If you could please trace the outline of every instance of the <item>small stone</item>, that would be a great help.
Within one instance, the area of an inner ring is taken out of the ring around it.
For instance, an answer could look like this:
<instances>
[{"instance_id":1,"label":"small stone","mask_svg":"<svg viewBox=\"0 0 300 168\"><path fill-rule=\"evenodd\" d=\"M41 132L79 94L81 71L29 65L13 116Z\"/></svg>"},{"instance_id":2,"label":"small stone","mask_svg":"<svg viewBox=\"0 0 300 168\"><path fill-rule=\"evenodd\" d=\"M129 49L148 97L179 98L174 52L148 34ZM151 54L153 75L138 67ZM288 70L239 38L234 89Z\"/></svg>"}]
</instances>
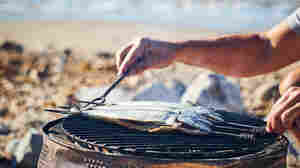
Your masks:
<instances>
[{"instance_id":1,"label":"small stone","mask_svg":"<svg viewBox=\"0 0 300 168\"><path fill-rule=\"evenodd\" d=\"M96 54L98 58L109 59L113 58L114 54L109 52L103 51L101 51Z\"/></svg>"},{"instance_id":2,"label":"small stone","mask_svg":"<svg viewBox=\"0 0 300 168\"><path fill-rule=\"evenodd\" d=\"M250 109L249 112L254 114L258 116L266 116L270 111L272 106L280 96L279 89L278 90L279 84L280 83L276 81L272 81L270 82L266 82L260 85L252 94L252 100L250 106L249 105Z\"/></svg>"},{"instance_id":3,"label":"small stone","mask_svg":"<svg viewBox=\"0 0 300 168\"><path fill-rule=\"evenodd\" d=\"M16 168L17 166L17 165L14 159L10 160L12 159L3 158L2 159L0 155L0 168Z\"/></svg>"},{"instance_id":4,"label":"small stone","mask_svg":"<svg viewBox=\"0 0 300 168\"><path fill-rule=\"evenodd\" d=\"M34 128L38 129L42 128L42 126L46 123L44 121L34 120L35 121L31 121L25 124L26 127L30 128Z\"/></svg>"},{"instance_id":5,"label":"small stone","mask_svg":"<svg viewBox=\"0 0 300 168\"><path fill-rule=\"evenodd\" d=\"M64 48L64 54L68 57L72 54L72 50L70 48L66 48L65 50Z\"/></svg>"},{"instance_id":6,"label":"small stone","mask_svg":"<svg viewBox=\"0 0 300 168\"><path fill-rule=\"evenodd\" d=\"M29 74L29 76L32 81L33 82L38 83L39 81L39 75L37 74L39 74L37 70L36 69L32 69Z\"/></svg>"},{"instance_id":7,"label":"small stone","mask_svg":"<svg viewBox=\"0 0 300 168\"><path fill-rule=\"evenodd\" d=\"M11 41L7 41L5 42L4 42L0 48L6 51L13 51L17 53L22 54L24 52L24 48L21 44L17 44L16 42Z\"/></svg>"},{"instance_id":8,"label":"small stone","mask_svg":"<svg viewBox=\"0 0 300 168\"><path fill-rule=\"evenodd\" d=\"M13 150L13 155L16 159L16 160L20 167L29 168L38 166L37 165L38 158L42 148L42 135L35 129L31 128L24 137L24 138L19 141L20 142L15 144L17 144L17 146L15 150Z\"/></svg>"},{"instance_id":9,"label":"small stone","mask_svg":"<svg viewBox=\"0 0 300 168\"><path fill-rule=\"evenodd\" d=\"M60 52L56 52L51 61L52 62L51 69L51 73L55 74L58 73L62 73L64 72L64 68L67 61L67 57L69 57L64 53Z\"/></svg>"},{"instance_id":10,"label":"small stone","mask_svg":"<svg viewBox=\"0 0 300 168\"><path fill-rule=\"evenodd\" d=\"M264 102L268 102L273 100L274 99L279 98L280 95L279 90L279 82L275 81L271 82L268 82L262 85L256 89L255 93L254 93L259 100L263 103Z\"/></svg>"},{"instance_id":11,"label":"small stone","mask_svg":"<svg viewBox=\"0 0 300 168\"><path fill-rule=\"evenodd\" d=\"M0 108L0 117L5 117L9 112L9 111L8 107L3 107L5 108Z\"/></svg>"},{"instance_id":12,"label":"small stone","mask_svg":"<svg viewBox=\"0 0 300 168\"><path fill-rule=\"evenodd\" d=\"M5 152L10 154L14 154L15 153L19 143L20 143L20 140L14 139L10 141L7 145L5 149Z\"/></svg>"},{"instance_id":13,"label":"small stone","mask_svg":"<svg viewBox=\"0 0 300 168\"><path fill-rule=\"evenodd\" d=\"M10 131L9 127L3 124L0 124L0 135L7 135L11 132Z\"/></svg>"},{"instance_id":14,"label":"small stone","mask_svg":"<svg viewBox=\"0 0 300 168\"><path fill-rule=\"evenodd\" d=\"M240 93L240 87L226 79L223 75L220 75L212 73L202 73L197 77L187 89L182 97L181 101L182 103L191 102L196 104L203 105L232 112L244 112L244 108Z\"/></svg>"}]
</instances>

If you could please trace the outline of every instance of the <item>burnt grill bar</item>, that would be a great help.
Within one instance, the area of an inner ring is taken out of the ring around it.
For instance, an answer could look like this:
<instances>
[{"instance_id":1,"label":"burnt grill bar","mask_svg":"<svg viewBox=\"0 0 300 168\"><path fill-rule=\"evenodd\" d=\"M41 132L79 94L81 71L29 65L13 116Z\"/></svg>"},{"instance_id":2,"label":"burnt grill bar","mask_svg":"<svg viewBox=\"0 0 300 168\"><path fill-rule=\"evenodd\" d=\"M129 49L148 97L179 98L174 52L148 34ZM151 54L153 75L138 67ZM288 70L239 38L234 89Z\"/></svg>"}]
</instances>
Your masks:
<instances>
[{"instance_id":1,"label":"burnt grill bar","mask_svg":"<svg viewBox=\"0 0 300 168\"><path fill-rule=\"evenodd\" d=\"M215 167L222 168L235 166L234 167L252 168L282 163L287 145L285 139L272 135L261 133L259 129L264 126L264 122L252 120L241 119L239 123L234 123L235 118L229 118L230 123L215 122L214 129L216 134L212 134L203 136L197 135L189 135L181 132L153 133L131 129L121 126L112 122L95 119L79 115L72 115L50 122L43 128L44 132L44 143L39 162L39 168L47 168L68 167L69 164L83 168L101 167L114 168L128 167L137 168L163 168L196 167L202 168ZM255 141L244 139L237 136L231 136L230 133L251 133L251 130L255 138ZM229 135L223 135L217 134L217 131L225 131Z\"/></svg>"},{"instance_id":2,"label":"burnt grill bar","mask_svg":"<svg viewBox=\"0 0 300 168\"><path fill-rule=\"evenodd\" d=\"M73 115L65 118L60 124L63 131L72 141L76 142L80 145L88 143L95 147L100 151L104 151L109 154L115 154L117 153L127 155L127 154L137 156L144 155L142 156L170 159L195 159L224 158L237 157L263 151L265 147L273 143L277 140L273 135L257 136L254 142L251 140L245 141L245 139L238 137L241 133L257 129L263 123L249 125L245 126L241 124L230 123L226 125L222 122L216 123L215 130L216 132L209 135L202 136L196 135L189 135L181 132L153 133L131 129L106 121L94 119L78 115ZM222 134L218 133L219 129L223 131Z\"/></svg>"}]
</instances>

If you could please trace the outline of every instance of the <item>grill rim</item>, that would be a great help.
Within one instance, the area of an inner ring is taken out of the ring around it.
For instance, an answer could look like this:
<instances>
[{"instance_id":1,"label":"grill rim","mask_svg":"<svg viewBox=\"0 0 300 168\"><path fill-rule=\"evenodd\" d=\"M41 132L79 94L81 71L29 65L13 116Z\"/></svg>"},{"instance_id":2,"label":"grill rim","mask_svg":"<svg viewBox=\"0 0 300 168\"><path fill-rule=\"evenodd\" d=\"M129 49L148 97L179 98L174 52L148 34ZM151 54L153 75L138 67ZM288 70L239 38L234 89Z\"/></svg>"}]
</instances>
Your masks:
<instances>
[{"instance_id":1,"label":"grill rim","mask_svg":"<svg viewBox=\"0 0 300 168\"><path fill-rule=\"evenodd\" d=\"M95 149L91 149L85 148L75 143L71 142L66 143L61 140L51 132L51 129L57 125L62 122L68 117L72 116L73 115L68 115L67 117L63 117L56 120L51 121L45 124L42 129L45 135L46 136L47 136L49 140L57 144L67 148L71 150L77 151L90 152L94 153L98 155L102 155L110 157L119 157L133 159L156 160L167 162L185 162L188 160L186 159L182 159L178 158L174 159L168 158L164 158L145 156L131 155L133 154L112 153L114 154L105 153L99 150L99 146L83 140L75 136L71 137L71 136L64 133L62 136L66 136L70 142L70 139L76 139L76 141L81 141L79 142L87 145L85 146L91 146ZM264 150L261 150L258 152L251 154L244 155L236 157L224 158L203 159L195 158L188 159L189 162L196 162L194 163L200 162L208 164L211 163L215 165L215 164L220 163L231 163L236 161L245 160L250 160L248 161L260 159L277 158L281 158L285 156L286 154L287 144L284 144L280 142L276 141L276 142L267 147L280 145L281 146L286 146L284 147L280 147L280 150L272 151L273 152L268 152Z\"/></svg>"}]
</instances>

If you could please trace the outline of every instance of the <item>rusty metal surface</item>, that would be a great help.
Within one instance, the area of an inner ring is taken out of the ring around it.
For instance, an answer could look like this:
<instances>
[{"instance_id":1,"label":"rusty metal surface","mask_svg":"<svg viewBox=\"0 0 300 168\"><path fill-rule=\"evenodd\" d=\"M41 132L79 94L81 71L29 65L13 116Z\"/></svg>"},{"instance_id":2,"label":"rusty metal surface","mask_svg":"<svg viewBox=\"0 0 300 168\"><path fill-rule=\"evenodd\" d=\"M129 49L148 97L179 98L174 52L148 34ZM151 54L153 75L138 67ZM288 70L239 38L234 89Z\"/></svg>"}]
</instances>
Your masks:
<instances>
[{"instance_id":1,"label":"rusty metal surface","mask_svg":"<svg viewBox=\"0 0 300 168\"><path fill-rule=\"evenodd\" d=\"M167 161L147 159L119 156L111 156L100 154L102 153L71 149L60 145L50 140L45 135L45 144L43 150L41 154L39 163L38 168L63 168L67 167L78 168L185 168L211 168L215 167L224 168L229 168L238 167L243 168L266 167L272 167L282 165L284 164L284 159L281 157L269 159L248 160L240 161L236 161L224 163L222 162L207 163L184 161Z\"/></svg>"},{"instance_id":2,"label":"rusty metal surface","mask_svg":"<svg viewBox=\"0 0 300 168\"><path fill-rule=\"evenodd\" d=\"M215 167L224 168L239 167L243 168L266 167L274 167L272 168L283 166L285 162L285 151L274 151L271 149L281 144L276 143L267 150L268 154L263 157L247 157L240 159L234 159L212 160L208 159L204 160L192 160L186 159L182 160L178 159L168 160L139 156L115 154L114 155L103 152L91 150L73 142L63 134L55 131L60 129L54 129L62 119L48 123L44 128L43 143L43 147L38 164L38 168L60 168L64 167L73 168L145 168L177 168L181 167L194 168L210 168Z\"/></svg>"}]
</instances>

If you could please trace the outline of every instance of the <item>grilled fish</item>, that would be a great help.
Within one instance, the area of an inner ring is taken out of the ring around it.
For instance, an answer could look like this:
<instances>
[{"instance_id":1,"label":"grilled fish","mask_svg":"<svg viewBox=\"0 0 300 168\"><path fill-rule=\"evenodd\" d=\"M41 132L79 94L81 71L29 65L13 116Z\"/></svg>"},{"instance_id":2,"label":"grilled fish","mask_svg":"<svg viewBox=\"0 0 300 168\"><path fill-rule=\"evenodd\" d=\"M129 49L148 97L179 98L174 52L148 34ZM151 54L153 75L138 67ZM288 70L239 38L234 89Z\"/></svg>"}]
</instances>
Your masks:
<instances>
[{"instance_id":1,"label":"grilled fish","mask_svg":"<svg viewBox=\"0 0 300 168\"><path fill-rule=\"evenodd\" d=\"M229 113L225 111L211 108L204 106L195 106L188 104L184 104L168 103L152 101L135 101L130 102L126 102L115 104L109 104L89 107L84 109L76 108L66 108L64 113L76 114L109 121L126 127L143 131L155 132L172 131L181 131L189 134L200 135L205 135L215 133L219 130L231 128L247 131L251 129L263 127L264 123L263 121L249 116L236 113ZM58 110L48 110L49 111L54 111L58 112Z\"/></svg>"}]
</instances>

